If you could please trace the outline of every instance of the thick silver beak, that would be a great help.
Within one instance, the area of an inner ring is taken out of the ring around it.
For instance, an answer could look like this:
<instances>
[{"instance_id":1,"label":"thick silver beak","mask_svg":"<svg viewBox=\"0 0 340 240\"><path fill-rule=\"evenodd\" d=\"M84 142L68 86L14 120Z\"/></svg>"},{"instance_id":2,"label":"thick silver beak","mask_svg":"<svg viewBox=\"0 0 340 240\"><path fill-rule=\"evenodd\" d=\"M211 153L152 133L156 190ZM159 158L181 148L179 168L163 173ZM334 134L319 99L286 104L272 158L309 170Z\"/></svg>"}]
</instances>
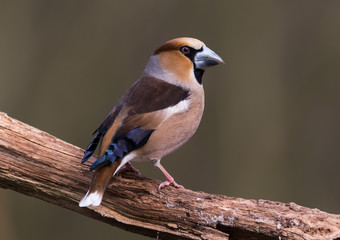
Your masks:
<instances>
[{"instance_id":1,"label":"thick silver beak","mask_svg":"<svg viewBox=\"0 0 340 240\"><path fill-rule=\"evenodd\" d=\"M205 46L203 46L202 49L202 51L197 52L194 59L195 66L197 69L201 69L204 70L209 67L217 65L224 63L224 62L221 57L220 57L214 52L212 50Z\"/></svg>"}]
</instances>

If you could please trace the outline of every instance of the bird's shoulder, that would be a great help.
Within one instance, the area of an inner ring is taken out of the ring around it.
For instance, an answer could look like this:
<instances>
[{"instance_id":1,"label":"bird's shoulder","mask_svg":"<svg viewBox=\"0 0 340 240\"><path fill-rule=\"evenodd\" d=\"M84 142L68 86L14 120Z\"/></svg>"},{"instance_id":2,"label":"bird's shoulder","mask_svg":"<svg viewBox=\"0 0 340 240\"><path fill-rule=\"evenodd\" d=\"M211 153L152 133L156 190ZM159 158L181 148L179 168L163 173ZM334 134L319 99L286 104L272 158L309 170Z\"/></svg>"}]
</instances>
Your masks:
<instances>
[{"instance_id":1,"label":"bird's shoulder","mask_svg":"<svg viewBox=\"0 0 340 240\"><path fill-rule=\"evenodd\" d=\"M175 85L154 77L147 75L143 75L140 79L135 82L125 93L96 131L105 134L115 121L119 121L123 123L126 123L128 119L141 119L140 114L149 115L154 112L168 108L176 105L190 96L190 91L180 86Z\"/></svg>"},{"instance_id":2,"label":"bird's shoulder","mask_svg":"<svg viewBox=\"0 0 340 240\"><path fill-rule=\"evenodd\" d=\"M139 114L152 112L167 108L173 106L186 99L190 95L189 90L184 88L154 77L148 75L144 75L130 87L126 93L121 100L121 102L125 107L129 108L129 115L134 114Z\"/></svg>"}]
</instances>

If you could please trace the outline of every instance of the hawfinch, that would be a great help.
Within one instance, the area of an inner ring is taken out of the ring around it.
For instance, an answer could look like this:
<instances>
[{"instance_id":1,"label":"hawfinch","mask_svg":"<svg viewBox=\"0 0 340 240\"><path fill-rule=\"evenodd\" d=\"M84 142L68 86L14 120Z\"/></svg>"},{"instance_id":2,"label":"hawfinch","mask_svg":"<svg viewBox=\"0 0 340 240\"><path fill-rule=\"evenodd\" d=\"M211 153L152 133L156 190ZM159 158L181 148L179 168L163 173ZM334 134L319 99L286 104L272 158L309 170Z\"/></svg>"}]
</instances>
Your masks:
<instances>
[{"instance_id":1,"label":"hawfinch","mask_svg":"<svg viewBox=\"0 0 340 240\"><path fill-rule=\"evenodd\" d=\"M129 88L96 131L93 139L87 148L81 163L89 159L99 144L99 157L89 169L95 171L90 188L79 204L80 207L97 206L101 203L105 189L112 176L123 170L130 169L138 171L131 166L130 161L150 161L164 173L166 181L160 184L159 189L167 185L172 184L177 187L183 187L177 184L167 171L163 167L159 162L163 157L175 151L191 138L200 123L204 108L204 92L202 84L202 77L206 68L223 63L222 59L202 42L193 38L177 38L167 42L156 50L150 58L141 77Z\"/></svg>"}]
</instances>

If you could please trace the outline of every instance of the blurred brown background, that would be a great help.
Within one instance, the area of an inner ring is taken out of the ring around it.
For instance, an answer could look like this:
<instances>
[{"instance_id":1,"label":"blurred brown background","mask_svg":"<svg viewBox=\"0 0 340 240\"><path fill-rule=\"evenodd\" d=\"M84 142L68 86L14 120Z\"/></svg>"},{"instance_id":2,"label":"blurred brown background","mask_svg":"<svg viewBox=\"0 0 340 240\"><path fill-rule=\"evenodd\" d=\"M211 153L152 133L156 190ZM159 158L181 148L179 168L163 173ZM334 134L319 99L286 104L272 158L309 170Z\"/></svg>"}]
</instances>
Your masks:
<instances>
[{"instance_id":1,"label":"blurred brown background","mask_svg":"<svg viewBox=\"0 0 340 240\"><path fill-rule=\"evenodd\" d=\"M91 133L102 121L127 88L139 77L152 51L167 40L181 36L191 36L202 40L225 60L226 64L209 70L204 77L206 96L206 109L200 128L192 140L181 149L163 160L163 164L179 183L190 189L245 198L274 200L284 202L292 201L302 205L340 214L340 173L340 1L150 1L45 1L41 0L21 1L0 1L0 111L76 145L85 148L91 139ZM53 205L8 190L0 189L0 238L12 240L31 239L145 239L140 236L120 230ZM149 163L135 164L147 177L163 179L161 172Z\"/></svg>"}]
</instances>

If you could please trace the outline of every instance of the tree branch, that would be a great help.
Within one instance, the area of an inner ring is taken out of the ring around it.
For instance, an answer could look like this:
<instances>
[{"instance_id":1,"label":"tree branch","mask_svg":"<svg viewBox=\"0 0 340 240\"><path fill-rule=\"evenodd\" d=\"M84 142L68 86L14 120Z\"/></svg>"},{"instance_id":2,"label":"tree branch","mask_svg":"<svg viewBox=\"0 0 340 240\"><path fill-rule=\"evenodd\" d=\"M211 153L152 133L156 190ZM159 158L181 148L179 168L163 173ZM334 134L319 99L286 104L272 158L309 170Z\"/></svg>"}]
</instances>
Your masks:
<instances>
[{"instance_id":1,"label":"tree branch","mask_svg":"<svg viewBox=\"0 0 340 240\"><path fill-rule=\"evenodd\" d=\"M264 200L248 200L204 193L170 187L166 187L159 193L157 189L159 181L137 176L132 173L127 173L117 177L110 183L101 206L94 208L79 208L78 203L88 188L92 175L89 171L89 165L80 165L83 150L56 138L44 132L9 117L5 114L0 112L0 187L7 188L26 194L69 209L89 217L102 221L129 231L161 239L333 239L340 238L340 215L331 214L315 209L311 209L292 203L283 203Z\"/></svg>"}]
</instances>

